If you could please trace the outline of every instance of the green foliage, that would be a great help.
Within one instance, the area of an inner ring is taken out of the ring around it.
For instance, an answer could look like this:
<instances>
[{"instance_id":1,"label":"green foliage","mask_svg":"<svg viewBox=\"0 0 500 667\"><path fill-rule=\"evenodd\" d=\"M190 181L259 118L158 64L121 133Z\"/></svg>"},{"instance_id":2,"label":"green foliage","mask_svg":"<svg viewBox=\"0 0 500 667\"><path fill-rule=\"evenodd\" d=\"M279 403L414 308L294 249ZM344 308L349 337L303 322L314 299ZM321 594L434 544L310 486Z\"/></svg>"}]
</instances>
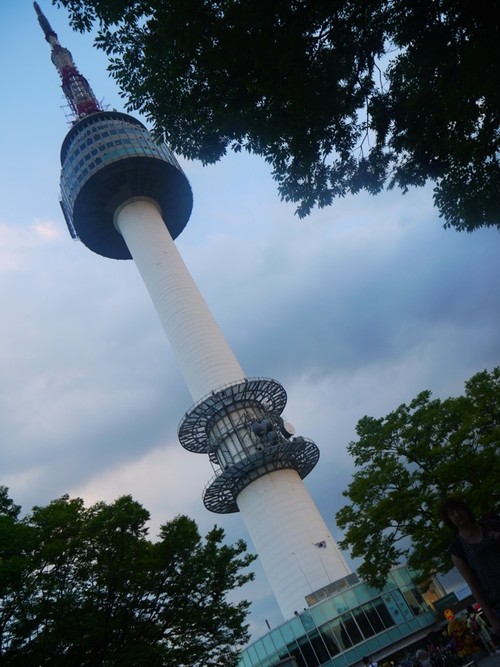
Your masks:
<instances>
[{"instance_id":1,"label":"green foliage","mask_svg":"<svg viewBox=\"0 0 500 667\"><path fill-rule=\"evenodd\" d=\"M386 187L408 188L434 182L434 200L446 225L470 232L477 227L500 224L500 181L499 144L500 88L497 81L497 64L500 60L500 30L495 3L460 0L422 0L413 3L402 0L211 0L52 0L69 9L73 27L83 31L98 26L96 44L110 56L110 71L118 82L128 109L141 111L153 125L155 135L184 156L212 164L229 150L246 150L264 157L270 163L282 199L298 203L298 214L305 217L314 206L328 206L335 198L364 189L373 194Z\"/></svg>"},{"instance_id":2,"label":"green foliage","mask_svg":"<svg viewBox=\"0 0 500 667\"><path fill-rule=\"evenodd\" d=\"M378 419L366 416L359 420L356 429L359 439L350 443L348 449L358 470L343 495L350 501L336 515L337 524L345 531L345 538L338 544L342 549L350 549L352 555L364 559L357 572L370 583L378 587L382 586L391 567L405 559L423 581L434 571L447 572L452 566L447 549L450 538L449 529L440 525L435 511L439 501L450 494L466 499L478 515L494 510L500 501L500 366L490 373L483 371L473 376L465 385L465 396L431 401L431 393L425 390L407 405L403 404L385 417Z\"/></svg>"},{"instance_id":3,"label":"green foliage","mask_svg":"<svg viewBox=\"0 0 500 667\"><path fill-rule=\"evenodd\" d=\"M232 546L223 544L224 531L216 527L202 540L194 521L182 515L162 526L158 542L147 540L148 512L128 495L110 504L100 503L85 509L82 499L64 496L45 507L34 507L30 515L19 520L19 508L12 503L4 486L0 488L0 664L17 667L62 666L151 667L173 665L184 667L235 666L237 661L237 649L249 638L245 622L249 603L228 601L227 594L254 578L246 569L254 559L241 540Z\"/></svg>"}]
</instances>

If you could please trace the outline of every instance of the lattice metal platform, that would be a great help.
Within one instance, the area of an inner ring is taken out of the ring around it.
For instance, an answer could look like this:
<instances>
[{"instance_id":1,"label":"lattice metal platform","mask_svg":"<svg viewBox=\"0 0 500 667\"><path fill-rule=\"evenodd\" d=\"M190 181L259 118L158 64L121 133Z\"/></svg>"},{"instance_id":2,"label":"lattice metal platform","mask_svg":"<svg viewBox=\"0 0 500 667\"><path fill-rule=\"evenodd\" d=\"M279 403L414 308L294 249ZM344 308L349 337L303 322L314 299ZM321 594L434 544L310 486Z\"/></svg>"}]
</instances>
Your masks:
<instances>
[{"instance_id":1,"label":"lattice metal platform","mask_svg":"<svg viewBox=\"0 0 500 667\"><path fill-rule=\"evenodd\" d=\"M236 501L237 496L244 488L257 479L271 472L286 469L295 469L303 480L319 461L319 449L313 441L302 437L294 439L263 450L232 466L214 477L205 488L203 495L203 499L206 509L216 513L233 513L239 511Z\"/></svg>"},{"instance_id":2,"label":"lattice metal platform","mask_svg":"<svg viewBox=\"0 0 500 667\"><path fill-rule=\"evenodd\" d=\"M209 437L210 428L216 418L225 414L229 408L234 410L251 406L263 409L269 413L280 415L286 405L287 397L285 389L275 380L267 378L250 378L238 383L225 386L205 397L190 409L185 415L178 428L178 437L182 446L189 451L197 453L209 453L212 447Z\"/></svg>"}]
</instances>

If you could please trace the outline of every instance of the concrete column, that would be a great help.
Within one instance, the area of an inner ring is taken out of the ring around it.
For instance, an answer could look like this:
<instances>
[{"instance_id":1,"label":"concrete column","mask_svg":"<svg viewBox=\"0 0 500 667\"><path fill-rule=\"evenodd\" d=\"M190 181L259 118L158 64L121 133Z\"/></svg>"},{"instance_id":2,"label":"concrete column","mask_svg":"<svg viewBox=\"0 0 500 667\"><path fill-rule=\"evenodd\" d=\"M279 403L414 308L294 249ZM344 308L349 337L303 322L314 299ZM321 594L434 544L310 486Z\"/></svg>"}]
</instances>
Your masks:
<instances>
[{"instance_id":1,"label":"concrete column","mask_svg":"<svg viewBox=\"0 0 500 667\"><path fill-rule=\"evenodd\" d=\"M243 380L244 373L188 271L167 229L156 204L150 200L138 198L125 203L115 214L115 225L122 235L143 279L180 366L192 398L196 402L211 391L226 384Z\"/></svg>"},{"instance_id":2,"label":"concrete column","mask_svg":"<svg viewBox=\"0 0 500 667\"><path fill-rule=\"evenodd\" d=\"M325 523L296 470L282 470L267 474L246 487L238 496L237 503L274 594L285 619L291 618L295 611L300 612L307 606L305 596L352 573L339 550Z\"/></svg>"}]
</instances>

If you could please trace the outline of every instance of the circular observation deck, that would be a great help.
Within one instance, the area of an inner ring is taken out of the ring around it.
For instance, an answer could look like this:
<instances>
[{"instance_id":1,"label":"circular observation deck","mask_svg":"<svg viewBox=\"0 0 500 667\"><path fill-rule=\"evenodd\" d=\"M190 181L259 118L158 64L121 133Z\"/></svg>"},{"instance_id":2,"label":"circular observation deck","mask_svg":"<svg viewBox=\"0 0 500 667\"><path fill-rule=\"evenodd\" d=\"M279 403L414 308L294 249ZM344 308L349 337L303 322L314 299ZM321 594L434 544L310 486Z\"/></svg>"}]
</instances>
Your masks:
<instances>
[{"instance_id":1,"label":"circular observation deck","mask_svg":"<svg viewBox=\"0 0 500 667\"><path fill-rule=\"evenodd\" d=\"M264 408L268 412L280 415L286 405L287 397L285 389L277 382L269 378L252 378L222 387L203 398L188 411L183 418L178 428L178 437L182 446L189 451L197 453L209 453L213 445L210 439L210 430L217 418L226 413L228 408L233 411L241 408L252 407Z\"/></svg>"},{"instance_id":2,"label":"circular observation deck","mask_svg":"<svg viewBox=\"0 0 500 667\"><path fill-rule=\"evenodd\" d=\"M316 444L307 438L297 437L290 441L283 442L255 453L213 477L207 485L203 493L203 501L206 508L210 511L220 514L234 513L239 511L236 500L240 492L247 486L256 480L272 472L287 469L295 469L301 478L305 478L316 465L319 459L319 450Z\"/></svg>"},{"instance_id":3,"label":"circular observation deck","mask_svg":"<svg viewBox=\"0 0 500 667\"><path fill-rule=\"evenodd\" d=\"M98 112L83 118L72 127L64 140L61 150L61 206L71 235L81 240L89 249L103 256L115 259L132 259L123 238L114 225L114 214L120 205L135 197L144 197L154 200L160 207L163 219L174 240L183 230L190 216L193 203L192 192L188 181L172 152L165 144L156 144L147 130L139 121L128 115L118 112Z\"/></svg>"}]
</instances>

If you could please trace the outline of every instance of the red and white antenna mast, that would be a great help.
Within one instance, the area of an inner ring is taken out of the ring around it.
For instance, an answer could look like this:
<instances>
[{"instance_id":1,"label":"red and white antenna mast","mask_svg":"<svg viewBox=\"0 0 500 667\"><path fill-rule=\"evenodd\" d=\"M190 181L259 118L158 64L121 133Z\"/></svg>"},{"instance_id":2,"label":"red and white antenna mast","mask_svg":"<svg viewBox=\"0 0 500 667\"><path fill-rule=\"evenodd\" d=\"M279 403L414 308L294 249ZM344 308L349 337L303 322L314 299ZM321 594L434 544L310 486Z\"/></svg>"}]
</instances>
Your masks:
<instances>
[{"instance_id":1,"label":"red and white antenna mast","mask_svg":"<svg viewBox=\"0 0 500 667\"><path fill-rule=\"evenodd\" d=\"M62 89L71 109L75 121L84 116L101 111L101 107L87 80L79 72L68 49L62 47L55 32L50 25L47 19L41 10L37 2L34 2L34 7L37 14L38 20L47 41L51 47L51 58L60 76L62 83Z\"/></svg>"}]
</instances>

